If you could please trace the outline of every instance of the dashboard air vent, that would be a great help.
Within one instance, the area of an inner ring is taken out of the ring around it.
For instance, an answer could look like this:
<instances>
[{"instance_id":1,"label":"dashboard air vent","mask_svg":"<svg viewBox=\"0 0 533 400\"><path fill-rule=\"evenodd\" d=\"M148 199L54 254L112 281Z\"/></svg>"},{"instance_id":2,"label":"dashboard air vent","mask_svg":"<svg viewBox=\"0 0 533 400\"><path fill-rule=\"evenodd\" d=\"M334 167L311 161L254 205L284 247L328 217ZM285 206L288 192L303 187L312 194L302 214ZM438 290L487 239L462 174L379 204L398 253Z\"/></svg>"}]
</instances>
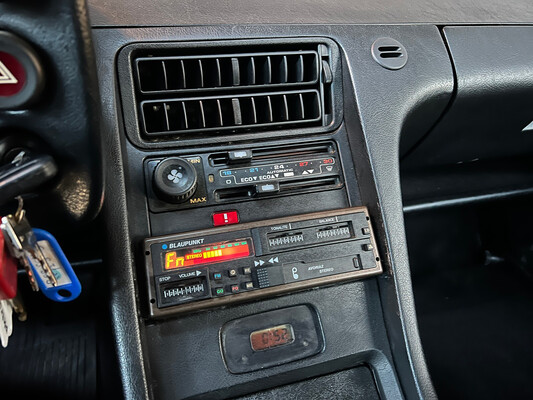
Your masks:
<instances>
[{"instance_id":1,"label":"dashboard air vent","mask_svg":"<svg viewBox=\"0 0 533 400\"><path fill-rule=\"evenodd\" d=\"M203 44L171 44L133 45L129 58L131 64L134 101L139 119L140 139L151 141L189 140L197 142L223 135L257 136L263 131L299 129L302 133L330 126L335 119L333 83L339 74L338 54L335 45L331 42L321 43L304 39L297 40L247 41L241 46L238 41Z\"/></svg>"},{"instance_id":2,"label":"dashboard air vent","mask_svg":"<svg viewBox=\"0 0 533 400\"><path fill-rule=\"evenodd\" d=\"M319 76L318 52L314 51L296 51L292 52L252 53L246 54L175 57L145 57L136 59L136 63L140 92L145 93L154 93L198 91L239 87L256 86L272 87L278 85L287 86L304 83L316 83Z\"/></svg>"},{"instance_id":3,"label":"dashboard air vent","mask_svg":"<svg viewBox=\"0 0 533 400\"><path fill-rule=\"evenodd\" d=\"M371 50L372 56L376 62L386 69L395 70L401 69L406 65L408 57L404 47L401 43L394 39L390 38L378 38L372 45Z\"/></svg>"},{"instance_id":4,"label":"dashboard air vent","mask_svg":"<svg viewBox=\"0 0 533 400\"><path fill-rule=\"evenodd\" d=\"M262 127L274 124L278 125L291 124L320 120L321 114L319 98L319 92L315 90L307 91L276 93L261 95L244 95L173 99L166 101L146 101L142 103L145 130L148 134L162 132L175 132L186 131L190 133L212 131L220 128L255 127Z\"/></svg>"}]
</instances>

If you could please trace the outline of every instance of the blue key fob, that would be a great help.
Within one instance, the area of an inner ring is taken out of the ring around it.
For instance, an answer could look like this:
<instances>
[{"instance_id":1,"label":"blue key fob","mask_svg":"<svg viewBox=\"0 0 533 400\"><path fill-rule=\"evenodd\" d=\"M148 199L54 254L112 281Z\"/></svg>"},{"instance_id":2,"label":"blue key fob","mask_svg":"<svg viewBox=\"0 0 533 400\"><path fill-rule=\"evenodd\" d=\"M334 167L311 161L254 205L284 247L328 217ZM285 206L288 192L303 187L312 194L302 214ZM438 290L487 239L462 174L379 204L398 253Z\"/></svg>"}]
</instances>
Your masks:
<instances>
[{"instance_id":1,"label":"blue key fob","mask_svg":"<svg viewBox=\"0 0 533 400\"><path fill-rule=\"evenodd\" d=\"M52 300L59 302L67 302L75 299L81 294L81 285L69 262L57 241L49 232L41 229L34 228L33 231L41 252L51 269L57 281L56 286L49 280L40 263L34 256L26 252L27 257L39 287L45 296Z\"/></svg>"}]
</instances>

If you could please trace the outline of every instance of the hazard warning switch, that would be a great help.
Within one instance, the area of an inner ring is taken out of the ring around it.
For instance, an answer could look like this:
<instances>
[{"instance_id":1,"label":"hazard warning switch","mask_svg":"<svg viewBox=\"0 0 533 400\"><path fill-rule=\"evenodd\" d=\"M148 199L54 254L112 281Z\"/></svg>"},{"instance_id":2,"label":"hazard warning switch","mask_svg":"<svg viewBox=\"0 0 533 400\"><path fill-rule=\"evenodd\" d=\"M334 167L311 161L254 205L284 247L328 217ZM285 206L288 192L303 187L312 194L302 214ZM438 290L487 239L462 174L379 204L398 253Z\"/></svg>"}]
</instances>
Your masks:
<instances>
[{"instance_id":1,"label":"hazard warning switch","mask_svg":"<svg viewBox=\"0 0 533 400\"><path fill-rule=\"evenodd\" d=\"M236 211L225 211L227 212L222 212L214 213L212 217L213 217L213 225L216 226L227 225L239 223L239 219L238 212Z\"/></svg>"},{"instance_id":2,"label":"hazard warning switch","mask_svg":"<svg viewBox=\"0 0 533 400\"><path fill-rule=\"evenodd\" d=\"M41 64L36 53L29 44L20 38L10 33L0 30L0 109L19 109L28 105L34 101L42 91L44 84L44 76Z\"/></svg>"}]
</instances>

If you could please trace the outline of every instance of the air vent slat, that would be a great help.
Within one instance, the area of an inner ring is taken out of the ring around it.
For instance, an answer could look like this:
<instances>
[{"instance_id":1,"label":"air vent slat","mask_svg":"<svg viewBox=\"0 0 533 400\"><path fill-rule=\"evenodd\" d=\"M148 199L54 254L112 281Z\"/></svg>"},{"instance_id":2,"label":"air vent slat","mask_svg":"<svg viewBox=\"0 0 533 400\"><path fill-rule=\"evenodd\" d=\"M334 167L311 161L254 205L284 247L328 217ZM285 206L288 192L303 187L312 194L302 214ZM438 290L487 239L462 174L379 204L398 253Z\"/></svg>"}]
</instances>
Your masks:
<instances>
[{"instance_id":1,"label":"air vent slat","mask_svg":"<svg viewBox=\"0 0 533 400\"><path fill-rule=\"evenodd\" d=\"M287 83L289 78L289 76L288 61L287 56L284 56L283 55L281 69L282 67L281 73L282 79L281 83Z\"/></svg>"},{"instance_id":2,"label":"air vent slat","mask_svg":"<svg viewBox=\"0 0 533 400\"><path fill-rule=\"evenodd\" d=\"M288 71L287 58L286 56L282 56L277 58L276 62L277 66L277 72L275 76L275 82L283 84L288 82Z\"/></svg>"},{"instance_id":3,"label":"air vent slat","mask_svg":"<svg viewBox=\"0 0 533 400\"><path fill-rule=\"evenodd\" d=\"M267 112L267 117L266 122L272 123L274 121L273 116L272 103L271 98L270 96L266 96L266 102L267 106L265 111Z\"/></svg>"},{"instance_id":4,"label":"air vent slat","mask_svg":"<svg viewBox=\"0 0 533 400\"><path fill-rule=\"evenodd\" d=\"M165 103L163 103L164 114L165 118L165 126L167 131L170 130L169 118L168 113L168 108L169 106Z\"/></svg>"},{"instance_id":5,"label":"air vent slat","mask_svg":"<svg viewBox=\"0 0 533 400\"><path fill-rule=\"evenodd\" d=\"M217 57L217 59L215 59L216 65L216 79L215 86L219 87L222 86L222 79L221 70L220 61Z\"/></svg>"},{"instance_id":6,"label":"air vent slat","mask_svg":"<svg viewBox=\"0 0 533 400\"><path fill-rule=\"evenodd\" d=\"M182 113L183 117L183 124L184 128L182 129L189 129L189 127L187 115L185 104L186 103L181 102Z\"/></svg>"},{"instance_id":7,"label":"air vent slat","mask_svg":"<svg viewBox=\"0 0 533 400\"><path fill-rule=\"evenodd\" d=\"M299 55L298 60L296 66L296 81L299 82L303 82L304 80L304 73L305 69L303 55Z\"/></svg>"},{"instance_id":8,"label":"air vent slat","mask_svg":"<svg viewBox=\"0 0 533 400\"><path fill-rule=\"evenodd\" d=\"M255 85L256 83L256 70L255 61L254 57L250 57L249 70L249 84L251 85Z\"/></svg>"},{"instance_id":9,"label":"air vent slat","mask_svg":"<svg viewBox=\"0 0 533 400\"><path fill-rule=\"evenodd\" d=\"M233 86L237 86L240 85L241 79L240 75L240 71L239 60L236 58L232 58L231 61L233 76Z\"/></svg>"},{"instance_id":10,"label":"air vent slat","mask_svg":"<svg viewBox=\"0 0 533 400\"><path fill-rule=\"evenodd\" d=\"M299 94L298 97L298 103L299 115L299 119L305 119L305 111L303 98L302 94Z\"/></svg>"},{"instance_id":11,"label":"air vent slat","mask_svg":"<svg viewBox=\"0 0 533 400\"><path fill-rule=\"evenodd\" d=\"M242 115L240 103L239 99L232 99L234 122L235 125L242 125Z\"/></svg>"},{"instance_id":12,"label":"air vent slat","mask_svg":"<svg viewBox=\"0 0 533 400\"><path fill-rule=\"evenodd\" d=\"M272 82L272 63L271 58L272 57L268 56L266 58L265 70L264 81L265 84L271 84Z\"/></svg>"},{"instance_id":13,"label":"air vent slat","mask_svg":"<svg viewBox=\"0 0 533 400\"><path fill-rule=\"evenodd\" d=\"M216 100L218 115L218 125L222 127L224 124L222 112L221 103L219 99Z\"/></svg>"},{"instance_id":14,"label":"air vent slat","mask_svg":"<svg viewBox=\"0 0 533 400\"><path fill-rule=\"evenodd\" d=\"M182 81L182 87L183 89L187 89L187 76L186 71L185 64L183 60L180 60L181 77Z\"/></svg>"},{"instance_id":15,"label":"air vent slat","mask_svg":"<svg viewBox=\"0 0 533 400\"><path fill-rule=\"evenodd\" d=\"M202 88L204 87L204 75L203 64L201 59L199 59L198 62L198 67L199 83L199 87Z\"/></svg>"},{"instance_id":16,"label":"air vent slat","mask_svg":"<svg viewBox=\"0 0 533 400\"><path fill-rule=\"evenodd\" d=\"M206 120L205 116L204 107L203 101L200 100L199 102L200 116L200 123L201 128L205 128L206 126Z\"/></svg>"},{"instance_id":17,"label":"air vent slat","mask_svg":"<svg viewBox=\"0 0 533 400\"><path fill-rule=\"evenodd\" d=\"M162 65L163 77L164 82L164 86L165 90L168 90L168 84L167 75L166 66L164 61L161 61Z\"/></svg>"},{"instance_id":18,"label":"air vent slat","mask_svg":"<svg viewBox=\"0 0 533 400\"><path fill-rule=\"evenodd\" d=\"M250 98L251 110L252 119L251 123L253 124L257 124L258 122L257 115L257 111L255 103L255 99L252 97Z\"/></svg>"}]
</instances>

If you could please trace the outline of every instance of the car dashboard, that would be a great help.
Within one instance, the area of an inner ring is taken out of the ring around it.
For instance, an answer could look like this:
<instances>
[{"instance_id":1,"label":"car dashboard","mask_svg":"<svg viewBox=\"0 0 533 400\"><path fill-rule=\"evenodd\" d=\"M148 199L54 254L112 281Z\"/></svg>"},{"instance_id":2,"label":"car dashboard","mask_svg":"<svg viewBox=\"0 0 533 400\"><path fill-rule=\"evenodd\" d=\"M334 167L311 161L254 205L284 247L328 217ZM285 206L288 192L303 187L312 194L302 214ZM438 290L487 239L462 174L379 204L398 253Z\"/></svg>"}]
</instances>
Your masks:
<instances>
[{"instance_id":1,"label":"car dashboard","mask_svg":"<svg viewBox=\"0 0 533 400\"><path fill-rule=\"evenodd\" d=\"M241 2L101 0L63 1L31 6L0 3L0 30L19 36L36 49L46 82L43 92L17 106L0 104L1 156L21 146L52 155L60 171L51 185L34 188L24 201L36 224L55 232L75 259L74 269L99 278L100 286L81 285L96 298L81 304L98 304L104 332L94 344L111 359L95 356L94 391L50 391L81 398L180 399L362 398L375 399L483 398L479 391L461 390L438 362L440 325L426 317L442 305L431 306L439 290L450 281L424 281L443 260L489 251L493 263L499 248L518 250L516 238L499 247L479 240L502 207L525 207L532 188L530 169L533 81L531 9L527 1L514 1L512 7L494 2L443 2L394 4L345 1ZM463 241L465 215L440 218L442 210L461 210L467 214L489 204L495 208L482 218L484 226ZM518 219L494 220L528 243L529 233ZM503 382L493 394L528 395ZM446 350L453 363L460 364L464 354ZM32 294L24 295L32 318ZM453 349L455 344L443 342L443 349Z\"/></svg>"}]
</instances>

